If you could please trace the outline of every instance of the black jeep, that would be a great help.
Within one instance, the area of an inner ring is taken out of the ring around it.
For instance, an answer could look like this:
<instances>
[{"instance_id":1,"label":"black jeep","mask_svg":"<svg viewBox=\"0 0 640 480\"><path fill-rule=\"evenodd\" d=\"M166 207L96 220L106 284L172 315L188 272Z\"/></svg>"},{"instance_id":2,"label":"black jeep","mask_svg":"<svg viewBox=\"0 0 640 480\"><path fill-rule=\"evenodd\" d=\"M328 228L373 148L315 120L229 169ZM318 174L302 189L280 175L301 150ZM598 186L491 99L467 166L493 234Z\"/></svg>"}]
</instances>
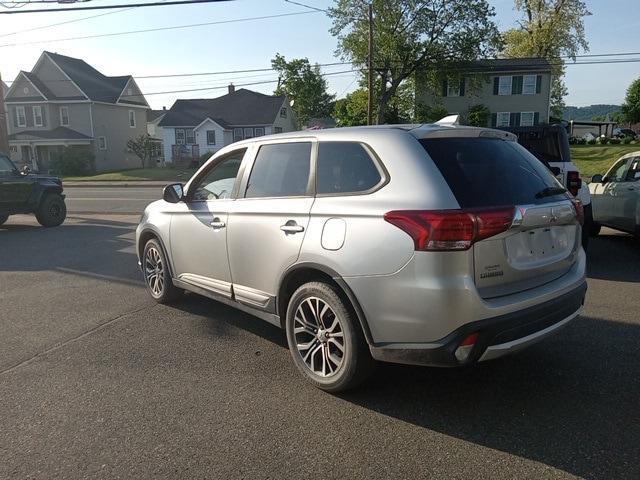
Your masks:
<instances>
[{"instance_id":1,"label":"black jeep","mask_svg":"<svg viewBox=\"0 0 640 480\"><path fill-rule=\"evenodd\" d=\"M0 225L6 222L10 214L19 214L34 213L38 222L45 227L58 226L64 222L66 215L66 206L64 200L63 189L61 180L55 177L31 173L27 167L21 173L5 154L0 153Z\"/></svg>"}]
</instances>

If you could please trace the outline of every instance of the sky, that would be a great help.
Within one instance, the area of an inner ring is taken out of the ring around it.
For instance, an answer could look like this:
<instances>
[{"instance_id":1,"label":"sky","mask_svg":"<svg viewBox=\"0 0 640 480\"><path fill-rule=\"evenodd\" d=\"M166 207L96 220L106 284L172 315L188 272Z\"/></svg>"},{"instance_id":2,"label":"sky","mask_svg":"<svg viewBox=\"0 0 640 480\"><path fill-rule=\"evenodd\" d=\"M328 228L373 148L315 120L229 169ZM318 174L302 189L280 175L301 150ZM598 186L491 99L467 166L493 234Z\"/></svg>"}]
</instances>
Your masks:
<instances>
[{"instance_id":1,"label":"sky","mask_svg":"<svg viewBox=\"0 0 640 480\"><path fill-rule=\"evenodd\" d=\"M190 77L144 79L140 76L201 72L216 72L268 68L276 52L284 55L287 59L305 57L314 63L324 64L342 61L336 55L337 40L329 33L331 21L325 14L280 0L239 0L219 3L94 11L0 15L0 74L8 84L20 70L30 71L44 49L83 59L106 75L133 75L153 108L171 107L176 98L212 98L225 94L228 83L241 84L273 81L245 87L265 93L273 93L276 76L274 72L259 72ZM591 54L640 51L640 0L586 0L592 15L584 20ZM640 62L603 65L568 65L565 80L570 94L565 99L566 105L621 104L627 88L634 79L640 77ZM345 65L324 66L330 92L340 97L357 87L357 76ZM501 30L513 27L519 15L513 9L513 0L488 0L496 9L495 20ZM60 39L212 22L228 22L195 27L108 37L55 41ZM140 3L140 0L94 0L83 5ZM325 9L333 4L333 0L300 0L306 4ZM228 21L282 14L296 14L274 18L232 22ZM201 91L161 94L170 90L206 89ZM55 26L50 25L77 19L84 20Z\"/></svg>"}]
</instances>

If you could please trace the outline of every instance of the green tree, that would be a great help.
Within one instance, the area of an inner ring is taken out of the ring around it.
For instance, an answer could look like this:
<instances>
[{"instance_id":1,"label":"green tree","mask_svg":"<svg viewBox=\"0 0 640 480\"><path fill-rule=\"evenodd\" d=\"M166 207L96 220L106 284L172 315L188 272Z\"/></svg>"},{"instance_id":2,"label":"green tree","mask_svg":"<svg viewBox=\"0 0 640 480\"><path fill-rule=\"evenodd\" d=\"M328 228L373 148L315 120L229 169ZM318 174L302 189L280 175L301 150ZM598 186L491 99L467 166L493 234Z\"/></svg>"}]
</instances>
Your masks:
<instances>
[{"instance_id":1,"label":"green tree","mask_svg":"<svg viewBox=\"0 0 640 480\"><path fill-rule=\"evenodd\" d=\"M318 65L311 65L308 59L293 59L287 62L284 56L277 54L271 62L273 69L278 72L278 85L274 93L278 95L287 95L293 102L292 108L296 115L299 126L304 126L312 117L325 117L330 115L333 108L334 95L327 94L327 82L321 73Z\"/></svg>"},{"instance_id":2,"label":"green tree","mask_svg":"<svg viewBox=\"0 0 640 480\"><path fill-rule=\"evenodd\" d=\"M483 127L487 127L489 118L490 110L486 106L482 104L478 104L470 107L466 116L467 123L472 126Z\"/></svg>"},{"instance_id":3,"label":"green tree","mask_svg":"<svg viewBox=\"0 0 640 480\"><path fill-rule=\"evenodd\" d=\"M342 127L347 126L358 126L367 124L367 111L368 97L366 89L359 89L352 92L345 97L336 101L333 114L338 126Z\"/></svg>"},{"instance_id":4,"label":"green tree","mask_svg":"<svg viewBox=\"0 0 640 480\"><path fill-rule=\"evenodd\" d=\"M145 133L138 136L127 141L127 148L133 152L141 161L141 165L144 169L148 164L154 150L154 143L152 137Z\"/></svg>"},{"instance_id":5,"label":"green tree","mask_svg":"<svg viewBox=\"0 0 640 480\"><path fill-rule=\"evenodd\" d=\"M377 123L383 123L392 99L402 84L413 76L416 70L443 69L449 64L493 55L500 43L500 36L493 19L495 11L485 0L372 0L374 18L373 27L374 35L375 99ZM338 38L337 53L344 59L352 62L360 69L366 68L368 53L368 2L361 0L336 0L334 6L328 10L333 23L330 32Z\"/></svg>"},{"instance_id":6,"label":"green tree","mask_svg":"<svg viewBox=\"0 0 640 480\"><path fill-rule=\"evenodd\" d=\"M621 108L621 111L626 121L630 123L640 123L640 78L633 81L627 90L625 101Z\"/></svg>"},{"instance_id":7,"label":"green tree","mask_svg":"<svg viewBox=\"0 0 640 480\"><path fill-rule=\"evenodd\" d=\"M591 15L584 1L580 0L515 0L515 9L521 13L521 17L518 23L520 27L509 30L504 33L505 47L503 53L506 57L513 58L533 57L546 58L552 65L551 114L561 119L565 105L563 99L568 92L563 80L564 72L564 64L563 57L568 57L574 60L580 51L588 51L589 47L586 39L583 20L585 16Z\"/></svg>"},{"instance_id":8,"label":"green tree","mask_svg":"<svg viewBox=\"0 0 640 480\"><path fill-rule=\"evenodd\" d=\"M416 107L416 111L415 118L416 122L421 123L432 123L437 121L449 115L448 110L444 106L440 104L432 105L427 105L420 102Z\"/></svg>"}]
</instances>

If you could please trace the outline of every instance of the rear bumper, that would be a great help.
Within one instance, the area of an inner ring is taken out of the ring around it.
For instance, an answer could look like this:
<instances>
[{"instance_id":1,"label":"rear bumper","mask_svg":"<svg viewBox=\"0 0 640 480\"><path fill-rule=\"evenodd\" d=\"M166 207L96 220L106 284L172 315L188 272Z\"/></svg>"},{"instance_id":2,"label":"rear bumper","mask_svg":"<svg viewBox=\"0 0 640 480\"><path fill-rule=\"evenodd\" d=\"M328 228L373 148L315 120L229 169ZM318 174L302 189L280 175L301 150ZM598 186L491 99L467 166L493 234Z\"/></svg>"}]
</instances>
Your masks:
<instances>
[{"instance_id":1,"label":"rear bumper","mask_svg":"<svg viewBox=\"0 0 640 480\"><path fill-rule=\"evenodd\" d=\"M491 359L514 352L539 341L567 324L581 313L587 287L586 281L570 291L549 301L518 311L495 317L467 323L440 340L425 344L393 344L370 346L371 354L377 360L395 363L448 367L463 365ZM455 351L464 338L476 332L480 335L465 362L456 360Z\"/></svg>"}]
</instances>

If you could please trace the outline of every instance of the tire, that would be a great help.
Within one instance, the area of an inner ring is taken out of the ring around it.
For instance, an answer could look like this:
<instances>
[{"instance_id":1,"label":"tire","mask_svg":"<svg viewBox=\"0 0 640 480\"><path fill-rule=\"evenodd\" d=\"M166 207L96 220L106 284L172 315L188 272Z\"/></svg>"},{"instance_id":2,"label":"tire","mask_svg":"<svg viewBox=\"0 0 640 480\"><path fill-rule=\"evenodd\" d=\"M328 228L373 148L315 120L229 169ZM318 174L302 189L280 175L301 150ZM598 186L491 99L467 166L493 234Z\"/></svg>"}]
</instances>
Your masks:
<instances>
[{"instance_id":1,"label":"tire","mask_svg":"<svg viewBox=\"0 0 640 480\"><path fill-rule=\"evenodd\" d=\"M591 204L584 206L584 224L582 228L582 246L586 253L588 246L590 237L595 235L592 234L594 226L594 224Z\"/></svg>"},{"instance_id":2,"label":"tire","mask_svg":"<svg viewBox=\"0 0 640 480\"><path fill-rule=\"evenodd\" d=\"M9 216L10 215L0 215L0 225L2 225L8 220Z\"/></svg>"},{"instance_id":3,"label":"tire","mask_svg":"<svg viewBox=\"0 0 640 480\"><path fill-rule=\"evenodd\" d=\"M43 197L36 213L36 219L43 227L53 227L61 225L64 221L66 217L66 205L62 196L56 193L48 193Z\"/></svg>"},{"instance_id":4,"label":"tire","mask_svg":"<svg viewBox=\"0 0 640 480\"><path fill-rule=\"evenodd\" d=\"M372 372L374 364L361 328L355 314L333 286L322 282L310 282L299 287L291 297L287 310L285 324L288 344L295 365L305 378L318 388L328 392L336 393L354 388L364 381Z\"/></svg>"},{"instance_id":5,"label":"tire","mask_svg":"<svg viewBox=\"0 0 640 480\"><path fill-rule=\"evenodd\" d=\"M145 244L142 259L142 270L144 277L145 285L149 293L156 302L163 304L174 302L182 296L184 291L174 286L164 252L158 240L152 239Z\"/></svg>"}]
</instances>

